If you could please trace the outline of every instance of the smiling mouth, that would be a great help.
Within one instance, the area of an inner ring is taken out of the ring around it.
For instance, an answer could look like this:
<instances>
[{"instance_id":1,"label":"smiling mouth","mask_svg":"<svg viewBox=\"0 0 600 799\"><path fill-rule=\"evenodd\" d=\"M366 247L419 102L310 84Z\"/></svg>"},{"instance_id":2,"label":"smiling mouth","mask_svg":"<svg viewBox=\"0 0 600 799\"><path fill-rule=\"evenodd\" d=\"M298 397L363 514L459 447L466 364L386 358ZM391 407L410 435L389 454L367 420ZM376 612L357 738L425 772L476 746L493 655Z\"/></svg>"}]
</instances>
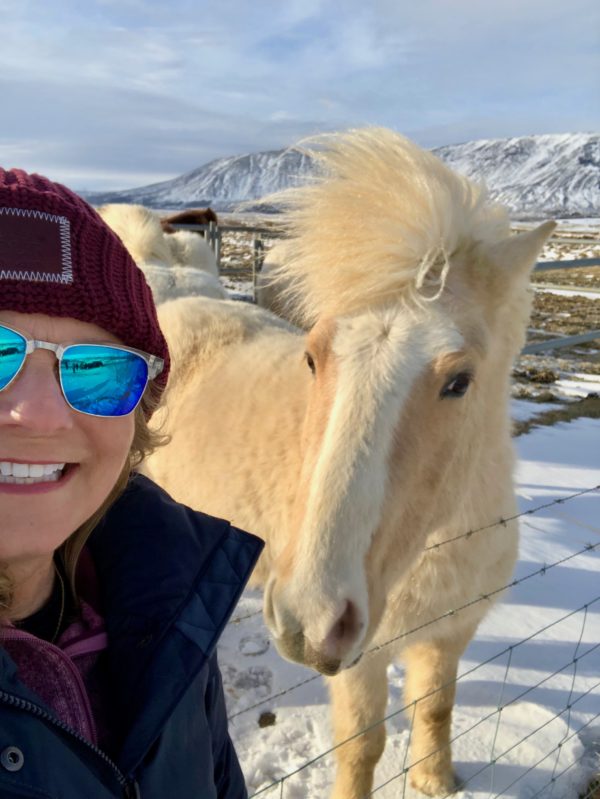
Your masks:
<instances>
[{"instance_id":1,"label":"smiling mouth","mask_svg":"<svg viewBox=\"0 0 600 799\"><path fill-rule=\"evenodd\" d=\"M11 461L0 461L0 485L4 484L27 485L58 482L76 464L60 463L32 464L9 462Z\"/></svg>"}]
</instances>

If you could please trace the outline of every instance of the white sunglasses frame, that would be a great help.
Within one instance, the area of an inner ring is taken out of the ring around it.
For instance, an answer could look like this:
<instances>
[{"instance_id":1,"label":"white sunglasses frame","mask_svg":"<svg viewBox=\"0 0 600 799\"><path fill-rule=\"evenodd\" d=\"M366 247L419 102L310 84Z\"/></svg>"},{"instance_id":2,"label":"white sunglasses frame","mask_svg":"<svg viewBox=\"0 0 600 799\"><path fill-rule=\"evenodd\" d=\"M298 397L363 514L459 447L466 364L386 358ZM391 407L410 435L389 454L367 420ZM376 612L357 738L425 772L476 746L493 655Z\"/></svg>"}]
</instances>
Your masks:
<instances>
[{"instance_id":1,"label":"white sunglasses frame","mask_svg":"<svg viewBox=\"0 0 600 799\"><path fill-rule=\"evenodd\" d=\"M164 360L159 357L128 346L103 341L85 342L80 341L58 344L41 340L28 338L23 332L1 322L0 329L4 328L22 337L26 343L25 358L17 371L4 387L0 391L1 392L10 386L24 368L27 356L37 349L42 349L54 352L56 359L60 363L64 352L74 346L96 346L108 347L115 350L134 353L142 358L147 363L148 375L145 390L149 381L155 379L162 371L164 367ZM75 408L68 400L63 387L61 378L59 373L61 392L66 403L76 412L100 418L119 418L119 414L114 416L99 414L95 414ZM128 414L121 414L120 416L126 416L133 412L141 400L143 391L138 401Z\"/></svg>"}]
</instances>

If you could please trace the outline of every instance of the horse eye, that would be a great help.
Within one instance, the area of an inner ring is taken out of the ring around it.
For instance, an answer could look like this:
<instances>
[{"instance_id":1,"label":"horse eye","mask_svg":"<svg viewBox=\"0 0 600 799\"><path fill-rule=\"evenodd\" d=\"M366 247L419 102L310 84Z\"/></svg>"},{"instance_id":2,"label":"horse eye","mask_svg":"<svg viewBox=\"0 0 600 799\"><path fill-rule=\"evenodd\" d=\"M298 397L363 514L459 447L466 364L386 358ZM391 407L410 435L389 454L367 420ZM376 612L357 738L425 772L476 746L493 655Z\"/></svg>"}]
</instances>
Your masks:
<instances>
[{"instance_id":1,"label":"horse eye","mask_svg":"<svg viewBox=\"0 0 600 799\"><path fill-rule=\"evenodd\" d=\"M305 352L305 358L309 368L314 376L314 373L315 375L316 369L315 363L313 358L309 352Z\"/></svg>"},{"instance_id":2,"label":"horse eye","mask_svg":"<svg viewBox=\"0 0 600 799\"><path fill-rule=\"evenodd\" d=\"M472 380L472 375L467 372L463 372L456 375L445 385L440 394L441 398L448 397L460 397L464 396Z\"/></svg>"}]
</instances>

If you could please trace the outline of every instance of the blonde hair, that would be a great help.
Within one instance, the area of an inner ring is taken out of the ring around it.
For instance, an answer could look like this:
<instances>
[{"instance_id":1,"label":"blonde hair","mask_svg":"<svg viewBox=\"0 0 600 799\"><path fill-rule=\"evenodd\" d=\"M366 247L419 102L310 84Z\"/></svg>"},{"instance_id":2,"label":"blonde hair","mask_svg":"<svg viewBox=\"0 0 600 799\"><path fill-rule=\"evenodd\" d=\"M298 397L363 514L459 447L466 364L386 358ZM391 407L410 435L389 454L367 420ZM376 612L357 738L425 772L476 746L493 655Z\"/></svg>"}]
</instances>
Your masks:
<instances>
[{"instance_id":1,"label":"blonde hair","mask_svg":"<svg viewBox=\"0 0 600 799\"><path fill-rule=\"evenodd\" d=\"M76 530L71 534L58 550L74 593L75 573L79 556L89 536L111 506L124 491L133 472L146 456L168 441L167 437L158 430L151 429L148 424L148 418L160 407L163 391L151 381L145 392L141 402L134 412L135 425L133 438L127 460L112 490L98 509ZM0 620L5 619L10 611L14 589L13 583L5 565L0 564Z\"/></svg>"}]
</instances>

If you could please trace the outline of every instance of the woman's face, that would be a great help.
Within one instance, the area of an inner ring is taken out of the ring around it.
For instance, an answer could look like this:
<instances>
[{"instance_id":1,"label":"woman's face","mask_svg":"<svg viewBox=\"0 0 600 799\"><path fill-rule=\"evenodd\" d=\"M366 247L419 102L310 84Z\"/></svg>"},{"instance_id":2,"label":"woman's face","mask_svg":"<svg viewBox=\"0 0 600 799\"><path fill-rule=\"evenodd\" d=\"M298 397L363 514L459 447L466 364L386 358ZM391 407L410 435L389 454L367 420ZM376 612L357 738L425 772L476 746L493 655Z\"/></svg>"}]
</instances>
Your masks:
<instances>
[{"instance_id":1,"label":"woman's face","mask_svg":"<svg viewBox=\"0 0 600 799\"><path fill-rule=\"evenodd\" d=\"M38 465L60 464L67 464L58 480L19 485L8 481L0 474L0 561L8 564L24 558L52 553L85 521L98 509L113 487L127 459L134 433L134 414L112 418L87 416L71 409L63 398L57 376L57 362L53 351L36 349L28 358L16 380L0 393L0 473L4 463ZM40 314L25 314L0 310L0 321L31 338L57 343L74 342L121 342L98 326L68 318L55 318Z\"/></svg>"}]
</instances>

